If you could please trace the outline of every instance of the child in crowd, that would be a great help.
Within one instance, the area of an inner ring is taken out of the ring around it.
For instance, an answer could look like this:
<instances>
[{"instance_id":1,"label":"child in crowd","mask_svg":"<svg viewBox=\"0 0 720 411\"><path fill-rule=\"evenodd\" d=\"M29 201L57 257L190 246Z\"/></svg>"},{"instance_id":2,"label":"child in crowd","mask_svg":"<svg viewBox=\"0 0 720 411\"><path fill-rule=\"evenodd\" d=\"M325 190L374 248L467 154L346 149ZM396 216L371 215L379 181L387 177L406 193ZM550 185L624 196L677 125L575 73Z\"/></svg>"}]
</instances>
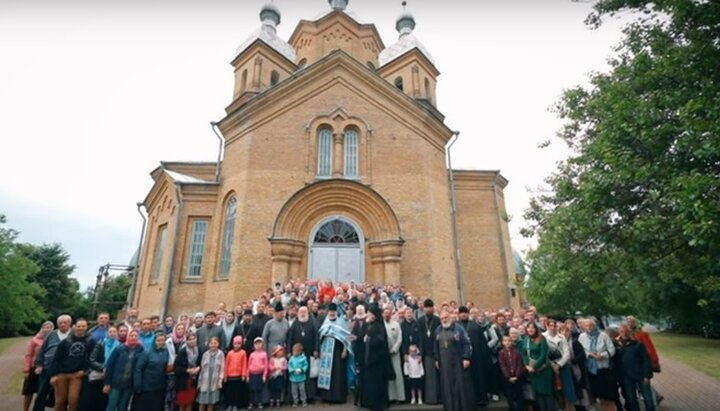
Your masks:
<instances>
[{"instance_id":1,"label":"child in crowd","mask_svg":"<svg viewBox=\"0 0 720 411\"><path fill-rule=\"evenodd\" d=\"M246 377L249 383L250 395L250 404L247 410L253 410L253 402L258 409L262 409L262 394L263 386L267 381L269 366L269 359L264 347L264 341L261 336L254 339L254 350L249 357Z\"/></svg>"},{"instance_id":2,"label":"child in crowd","mask_svg":"<svg viewBox=\"0 0 720 411\"><path fill-rule=\"evenodd\" d=\"M520 411L528 408L523 406L523 398L522 387L526 370L519 350L514 344L510 336L504 336L502 340L502 348L498 354L498 359L501 371L504 378L505 394L508 401L508 409L511 411Z\"/></svg>"},{"instance_id":3,"label":"child in crowd","mask_svg":"<svg viewBox=\"0 0 720 411\"><path fill-rule=\"evenodd\" d=\"M295 343L292 348L292 352L293 354L288 363L289 377L291 384L291 390L293 401L293 407L297 407L301 400L303 407L307 407L307 399L305 387L307 373L309 366L308 360L303 351L304 347L301 343Z\"/></svg>"},{"instance_id":4,"label":"child in crowd","mask_svg":"<svg viewBox=\"0 0 720 411\"><path fill-rule=\"evenodd\" d=\"M198 386L199 390L198 401L200 405L200 411L213 411L215 404L220 400L220 393L223 384L225 361L224 355L220 347L221 343L219 337L213 336L209 342L209 350L203 354L201 362L201 368Z\"/></svg>"},{"instance_id":5,"label":"child in crowd","mask_svg":"<svg viewBox=\"0 0 720 411\"><path fill-rule=\"evenodd\" d=\"M408 349L408 355L404 363L404 374L409 378L411 389L411 404L423 404L422 399L422 379L424 375L424 369L422 359L418 348L415 344L411 344Z\"/></svg>"},{"instance_id":6,"label":"child in crowd","mask_svg":"<svg viewBox=\"0 0 720 411\"><path fill-rule=\"evenodd\" d=\"M270 381L269 385L270 393L270 407L276 406L280 406L282 392L285 385L285 374L288 368L288 364L285 353L285 348L281 345L277 345L272 353L273 357L270 361L269 365Z\"/></svg>"},{"instance_id":7,"label":"child in crowd","mask_svg":"<svg viewBox=\"0 0 720 411\"><path fill-rule=\"evenodd\" d=\"M228 352L226 357L225 372L225 401L229 411L238 411L240 407L247 407L247 388L245 380L246 379L248 363L247 355L242 348L243 344L243 336L235 336L232 341L232 350Z\"/></svg>"}]
</instances>

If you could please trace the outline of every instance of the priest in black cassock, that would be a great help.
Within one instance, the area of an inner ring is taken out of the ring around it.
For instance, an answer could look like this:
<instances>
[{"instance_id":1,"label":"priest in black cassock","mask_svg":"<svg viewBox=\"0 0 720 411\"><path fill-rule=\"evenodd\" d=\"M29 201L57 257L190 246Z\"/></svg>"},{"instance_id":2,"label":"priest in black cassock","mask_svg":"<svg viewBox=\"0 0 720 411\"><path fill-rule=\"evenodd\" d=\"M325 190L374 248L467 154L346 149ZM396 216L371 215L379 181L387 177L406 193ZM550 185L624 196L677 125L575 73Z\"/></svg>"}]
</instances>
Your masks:
<instances>
[{"instance_id":1,"label":"priest in black cassock","mask_svg":"<svg viewBox=\"0 0 720 411\"><path fill-rule=\"evenodd\" d=\"M417 320L419 325L420 337L420 343L419 347L422 355L425 375L424 403L429 404L438 404L440 401L440 385L438 372L435 366L436 360L434 353L434 347L436 336L436 331L440 325L440 320L434 313L434 302L430 299L426 299L423 304L424 315Z\"/></svg>"},{"instance_id":2,"label":"priest in black cassock","mask_svg":"<svg viewBox=\"0 0 720 411\"><path fill-rule=\"evenodd\" d=\"M436 330L435 350L436 366L439 370L443 401L444 411L471 411L476 409L469 369L472 356L472 349L468 335L460 324L452 322L449 311L443 310L440 315L441 326Z\"/></svg>"},{"instance_id":3,"label":"priest in black cassock","mask_svg":"<svg viewBox=\"0 0 720 411\"><path fill-rule=\"evenodd\" d=\"M390 362L390 357L385 326L382 320L382 312L377 305L373 304L367 313L363 329L362 342L362 352L356 352L359 374L360 408L375 411L383 411L387 408L388 386L393 371Z\"/></svg>"},{"instance_id":4,"label":"priest in black cassock","mask_svg":"<svg viewBox=\"0 0 720 411\"><path fill-rule=\"evenodd\" d=\"M262 331L255 322L253 317L252 310L247 309L243 313L242 317L236 325L233 334L233 338L240 335L243 339L243 348L248 356L252 353L254 349L253 346L255 338L261 337Z\"/></svg>"},{"instance_id":5,"label":"priest in black cassock","mask_svg":"<svg viewBox=\"0 0 720 411\"><path fill-rule=\"evenodd\" d=\"M315 322L311 319L307 306L303 305L298 309L297 317L288 331L287 339L288 339L287 347L292 347L297 343L302 344L304 353L309 363L312 358L318 358L319 354L317 348L318 331L315 326ZM308 366L306 382L306 394L308 399L314 399L316 396L317 379L310 377Z\"/></svg>"},{"instance_id":6,"label":"priest in black cassock","mask_svg":"<svg viewBox=\"0 0 720 411\"><path fill-rule=\"evenodd\" d=\"M472 349L472 355L470 367L470 375L475 398L478 404L483 405L487 405L488 401L484 366L491 362L490 353L484 333L484 331L479 324L469 319L469 309L465 306L460 306L458 311L459 313L459 319L458 323L464 328L469 337ZM482 357L487 355L487 359Z\"/></svg>"},{"instance_id":7,"label":"priest in black cassock","mask_svg":"<svg viewBox=\"0 0 720 411\"><path fill-rule=\"evenodd\" d=\"M352 351L350 339L350 325L345 319L339 318L337 312L338 308L336 303L329 303L327 316L319 331L318 350L320 354L320 367L318 379L318 390L323 401L331 403L346 403L348 390L348 358Z\"/></svg>"}]
</instances>

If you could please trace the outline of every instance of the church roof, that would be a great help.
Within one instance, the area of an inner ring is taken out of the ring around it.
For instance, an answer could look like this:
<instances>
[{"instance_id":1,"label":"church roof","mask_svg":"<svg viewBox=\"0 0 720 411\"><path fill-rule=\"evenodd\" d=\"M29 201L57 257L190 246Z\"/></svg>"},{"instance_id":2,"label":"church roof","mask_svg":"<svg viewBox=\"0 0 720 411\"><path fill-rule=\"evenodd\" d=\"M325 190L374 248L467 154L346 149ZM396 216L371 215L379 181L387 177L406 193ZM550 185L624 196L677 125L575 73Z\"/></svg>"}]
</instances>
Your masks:
<instances>
[{"instance_id":1,"label":"church roof","mask_svg":"<svg viewBox=\"0 0 720 411\"><path fill-rule=\"evenodd\" d=\"M383 50L379 55L379 63L381 67L391 62L410 51L414 49L418 49L434 66L435 62L431 54L413 33L416 24L413 15L409 13L404 13L397 19L396 28L400 35L397 42Z\"/></svg>"},{"instance_id":2,"label":"church roof","mask_svg":"<svg viewBox=\"0 0 720 411\"><path fill-rule=\"evenodd\" d=\"M215 181L206 180L185 174L175 171L165 169L164 171L175 181L179 183L188 184L215 184Z\"/></svg>"},{"instance_id":3,"label":"church roof","mask_svg":"<svg viewBox=\"0 0 720 411\"><path fill-rule=\"evenodd\" d=\"M271 4L264 6L260 13L261 23L261 27L257 30L237 48L236 55L241 53L256 41L260 40L278 52L289 60L295 63L296 53L292 46L278 36L276 27L280 24L280 12L278 8Z\"/></svg>"}]
</instances>

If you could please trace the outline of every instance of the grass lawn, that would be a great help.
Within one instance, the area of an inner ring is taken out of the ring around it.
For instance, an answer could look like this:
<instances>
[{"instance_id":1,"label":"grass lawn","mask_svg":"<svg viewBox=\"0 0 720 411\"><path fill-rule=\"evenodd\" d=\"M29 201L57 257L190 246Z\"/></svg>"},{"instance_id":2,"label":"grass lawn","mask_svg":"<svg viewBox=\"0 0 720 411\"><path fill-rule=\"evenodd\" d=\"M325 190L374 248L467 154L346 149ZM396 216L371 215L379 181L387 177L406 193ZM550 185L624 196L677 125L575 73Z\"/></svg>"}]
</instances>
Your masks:
<instances>
[{"instance_id":1,"label":"grass lawn","mask_svg":"<svg viewBox=\"0 0 720 411\"><path fill-rule=\"evenodd\" d=\"M705 339L701 337L668 333L653 333L651 337L655 346L659 353L662 366L662 356L668 356L690 367L700 371L720 381L720 340Z\"/></svg>"},{"instance_id":2,"label":"grass lawn","mask_svg":"<svg viewBox=\"0 0 720 411\"><path fill-rule=\"evenodd\" d=\"M1 353L6 349L16 343L16 342L29 339L29 337L18 337L14 338L8 338L0 339L0 353Z\"/></svg>"}]
</instances>

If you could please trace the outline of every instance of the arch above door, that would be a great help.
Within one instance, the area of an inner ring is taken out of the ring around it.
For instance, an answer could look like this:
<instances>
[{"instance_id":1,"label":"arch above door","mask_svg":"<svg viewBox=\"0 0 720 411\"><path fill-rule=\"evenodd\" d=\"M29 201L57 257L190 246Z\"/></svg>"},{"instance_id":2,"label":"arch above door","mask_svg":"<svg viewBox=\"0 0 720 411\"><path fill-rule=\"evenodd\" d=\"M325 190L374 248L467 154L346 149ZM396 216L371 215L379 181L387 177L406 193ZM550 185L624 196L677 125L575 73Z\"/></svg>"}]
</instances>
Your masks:
<instances>
[{"instance_id":1,"label":"arch above door","mask_svg":"<svg viewBox=\"0 0 720 411\"><path fill-rule=\"evenodd\" d=\"M271 245L273 282L284 282L291 278L305 277L307 270L301 270L309 264L308 247L312 245L310 237L313 230L317 229L319 222L332 217L341 217L353 222L363 235L363 252L366 268L365 281L400 284L400 265L403 240L398 219L387 201L377 192L361 183L344 179L330 179L316 182L305 187L293 194L278 212L269 241Z\"/></svg>"}]
</instances>

